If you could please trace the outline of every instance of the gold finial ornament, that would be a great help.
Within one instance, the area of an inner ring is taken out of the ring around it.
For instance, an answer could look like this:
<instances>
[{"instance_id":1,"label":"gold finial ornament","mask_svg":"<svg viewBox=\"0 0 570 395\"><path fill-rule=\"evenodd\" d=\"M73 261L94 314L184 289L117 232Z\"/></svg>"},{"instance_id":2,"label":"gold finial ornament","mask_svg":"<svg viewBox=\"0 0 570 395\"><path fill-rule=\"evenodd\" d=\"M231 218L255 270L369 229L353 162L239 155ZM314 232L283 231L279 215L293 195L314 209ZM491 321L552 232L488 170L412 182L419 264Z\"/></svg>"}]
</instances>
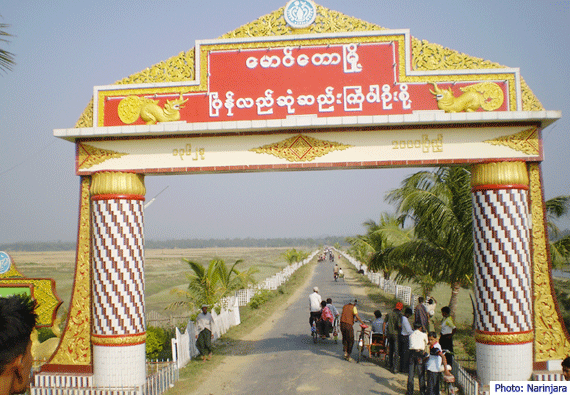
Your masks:
<instances>
[{"instance_id":1,"label":"gold finial ornament","mask_svg":"<svg viewBox=\"0 0 570 395\"><path fill-rule=\"evenodd\" d=\"M497 162L478 164L472 166L472 176L471 181L472 187L476 187L484 185L523 185L528 186L529 180L526 162Z\"/></svg>"}]
</instances>

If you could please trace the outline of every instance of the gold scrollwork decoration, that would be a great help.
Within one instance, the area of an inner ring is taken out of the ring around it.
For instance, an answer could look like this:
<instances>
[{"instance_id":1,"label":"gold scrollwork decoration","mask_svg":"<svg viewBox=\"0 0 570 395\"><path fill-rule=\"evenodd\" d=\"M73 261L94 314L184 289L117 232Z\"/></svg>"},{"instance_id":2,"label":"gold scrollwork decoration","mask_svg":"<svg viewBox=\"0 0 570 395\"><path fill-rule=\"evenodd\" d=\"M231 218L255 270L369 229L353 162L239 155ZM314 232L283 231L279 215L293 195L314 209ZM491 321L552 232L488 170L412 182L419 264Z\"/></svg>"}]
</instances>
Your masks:
<instances>
[{"instance_id":1,"label":"gold scrollwork decoration","mask_svg":"<svg viewBox=\"0 0 570 395\"><path fill-rule=\"evenodd\" d=\"M533 259L535 336L534 346L535 362L541 362L556 359L562 359L570 354L570 339L558 312L556 301L553 296L551 280L550 265L548 261L548 243L545 226L544 207L540 169L540 165L536 163L529 163L532 224Z\"/></svg>"},{"instance_id":2,"label":"gold scrollwork decoration","mask_svg":"<svg viewBox=\"0 0 570 395\"><path fill-rule=\"evenodd\" d=\"M88 144L83 143L79 143L77 148L78 166L79 170L83 170L88 169L95 165L100 164L110 159L119 158L129 154L98 148Z\"/></svg>"},{"instance_id":3,"label":"gold scrollwork decoration","mask_svg":"<svg viewBox=\"0 0 570 395\"><path fill-rule=\"evenodd\" d=\"M539 144L538 134L536 126L511 135L502 136L492 139L483 141L492 145L499 145L506 146L514 150L530 155L539 155Z\"/></svg>"},{"instance_id":4,"label":"gold scrollwork decoration","mask_svg":"<svg viewBox=\"0 0 570 395\"><path fill-rule=\"evenodd\" d=\"M489 333L476 331L475 335L475 339L478 343L491 344L518 344L529 343L533 341L534 335L532 331L527 332L511 333Z\"/></svg>"},{"instance_id":5,"label":"gold scrollwork decoration","mask_svg":"<svg viewBox=\"0 0 570 395\"><path fill-rule=\"evenodd\" d=\"M91 322L91 272L90 268L91 256L90 245L91 241L90 228L90 177L81 177L81 190L79 224L74 285L68 315L67 325L62 336L59 346L49 362L50 364L69 365L91 365L92 359L90 338Z\"/></svg>"},{"instance_id":6,"label":"gold scrollwork decoration","mask_svg":"<svg viewBox=\"0 0 570 395\"><path fill-rule=\"evenodd\" d=\"M286 160L292 162L308 162L312 161L318 157L321 157L331 152L339 150L344 150L353 146L344 144L322 140L299 134L283 141L256 148L250 149L250 151L262 154L269 154Z\"/></svg>"}]
</instances>

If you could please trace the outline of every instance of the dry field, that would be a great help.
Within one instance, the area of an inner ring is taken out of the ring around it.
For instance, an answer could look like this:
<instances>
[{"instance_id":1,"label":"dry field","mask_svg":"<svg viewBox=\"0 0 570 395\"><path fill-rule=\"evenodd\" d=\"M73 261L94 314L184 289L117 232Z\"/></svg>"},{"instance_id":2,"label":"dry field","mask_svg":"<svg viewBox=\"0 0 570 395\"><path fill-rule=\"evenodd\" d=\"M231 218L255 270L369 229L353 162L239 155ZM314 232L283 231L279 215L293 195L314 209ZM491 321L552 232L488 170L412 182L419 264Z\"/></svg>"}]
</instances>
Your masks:
<instances>
[{"instance_id":1,"label":"dry field","mask_svg":"<svg viewBox=\"0 0 570 395\"><path fill-rule=\"evenodd\" d=\"M237 266L238 270L244 270L251 266L256 266L259 270L255 277L259 281L271 276L286 266L286 262L281 255L292 247L286 248L219 248L187 249L159 249L145 250L145 291L147 312L157 311L163 314L166 306L177 299L171 292L173 288L183 289L187 283L186 275L190 270L188 266L182 259L189 259L207 265L212 258L222 258L229 266L239 259L244 261ZM25 277L46 278L53 278L56 282L56 292L64 302L63 306L67 309L69 304L73 284L75 265L75 251L61 251L59 252L11 252L10 254L17 268ZM298 250L310 251L306 248L297 247Z\"/></svg>"}]
</instances>

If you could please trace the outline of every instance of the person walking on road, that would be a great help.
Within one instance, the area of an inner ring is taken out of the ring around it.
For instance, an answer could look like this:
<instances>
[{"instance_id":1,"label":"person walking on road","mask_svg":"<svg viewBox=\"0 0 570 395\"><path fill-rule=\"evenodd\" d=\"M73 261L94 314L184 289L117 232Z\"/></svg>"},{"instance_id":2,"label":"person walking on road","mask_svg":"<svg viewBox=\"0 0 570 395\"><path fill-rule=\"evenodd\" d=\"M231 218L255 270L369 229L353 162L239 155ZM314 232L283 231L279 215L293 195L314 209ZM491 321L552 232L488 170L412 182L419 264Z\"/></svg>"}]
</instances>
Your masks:
<instances>
[{"instance_id":1,"label":"person walking on road","mask_svg":"<svg viewBox=\"0 0 570 395\"><path fill-rule=\"evenodd\" d=\"M313 293L309 294L309 302L310 312L309 323L312 328L313 320L319 320L321 316L321 306L322 298L319 292L319 288L315 286L313 289Z\"/></svg>"},{"instance_id":2,"label":"person walking on road","mask_svg":"<svg viewBox=\"0 0 570 395\"><path fill-rule=\"evenodd\" d=\"M384 333L388 341L389 352L388 355L388 365L393 374L399 372L399 335L401 331L401 321L403 304L401 302L397 302L393 310L387 314L384 323Z\"/></svg>"},{"instance_id":3,"label":"person walking on road","mask_svg":"<svg viewBox=\"0 0 570 395\"><path fill-rule=\"evenodd\" d=\"M353 327L355 320L362 324L364 324L358 315L357 307L356 309L357 300L352 301L343 306L340 322L340 327L342 335L342 341L343 345L344 357L347 361L352 361L351 355L354 343L354 329Z\"/></svg>"},{"instance_id":4,"label":"person walking on road","mask_svg":"<svg viewBox=\"0 0 570 395\"><path fill-rule=\"evenodd\" d=\"M213 330L215 324L212 315L208 311L208 305L202 305L202 312L197 315L196 320L196 326L198 334L196 342L196 346L200 353L204 362L206 361L206 357L210 361L212 354L212 345L211 340L213 337Z\"/></svg>"}]
</instances>

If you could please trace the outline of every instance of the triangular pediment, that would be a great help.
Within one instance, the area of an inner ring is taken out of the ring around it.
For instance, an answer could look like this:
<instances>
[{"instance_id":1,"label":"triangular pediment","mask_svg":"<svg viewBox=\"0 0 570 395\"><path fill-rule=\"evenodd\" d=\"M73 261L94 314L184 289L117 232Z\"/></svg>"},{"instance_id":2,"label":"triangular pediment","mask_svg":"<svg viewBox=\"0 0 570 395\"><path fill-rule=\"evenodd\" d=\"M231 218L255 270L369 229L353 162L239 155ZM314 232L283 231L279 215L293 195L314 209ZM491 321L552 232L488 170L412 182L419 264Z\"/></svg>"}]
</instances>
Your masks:
<instances>
[{"instance_id":1,"label":"triangular pediment","mask_svg":"<svg viewBox=\"0 0 570 395\"><path fill-rule=\"evenodd\" d=\"M301 29L294 29L287 24L284 17L284 7L223 35L219 39L280 36L288 35L334 33L387 30L389 29L341 13L318 5L315 22L308 27ZM412 50L411 67L413 71L451 71L485 69L505 69L503 65L479 58L474 57L412 36L411 43ZM195 48L188 50L116 82L116 84L135 84L176 82L192 80L196 79ZM543 106L521 77L522 111L543 111ZM77 122L76 127L93 127L93 101L91 101Z\"/></svg>"}]
</instances>

